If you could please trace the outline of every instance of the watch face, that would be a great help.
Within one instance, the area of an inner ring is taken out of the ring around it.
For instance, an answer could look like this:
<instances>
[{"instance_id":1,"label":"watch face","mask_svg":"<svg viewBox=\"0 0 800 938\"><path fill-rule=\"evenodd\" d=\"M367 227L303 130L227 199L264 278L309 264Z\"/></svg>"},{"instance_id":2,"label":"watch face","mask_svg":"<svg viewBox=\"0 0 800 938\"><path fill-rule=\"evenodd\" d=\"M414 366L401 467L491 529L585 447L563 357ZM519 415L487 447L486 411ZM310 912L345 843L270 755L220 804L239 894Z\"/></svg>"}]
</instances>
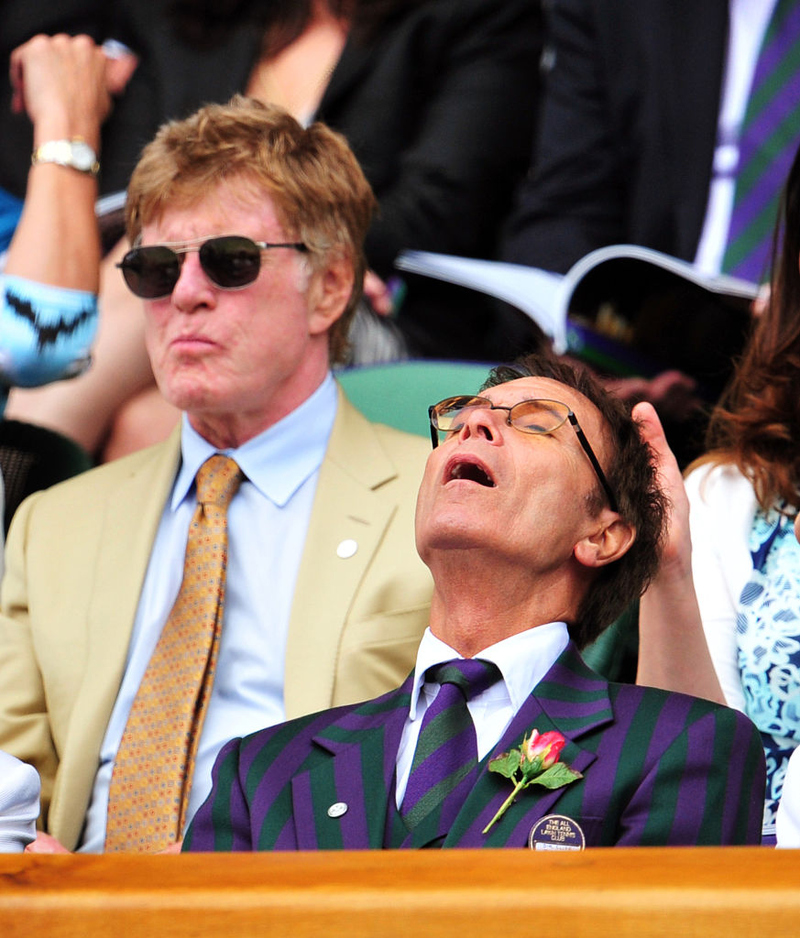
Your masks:
<instances>
[{"instance_id":1,"label":"watch face","mask_svg":"<svg viewBox=\"0 0 800 938\"><path fill-rule=\"evenodd\" d=\"M91 148L85 143L81 141L73 141L71 147L72 151L71 156L71 163L78 169L85 171L90 171L95 162L95 155Z\"/></svg>"},{"instance_id":2,"label":"watch face","mask_svg":"<svg viewBox=\"0 0 800 938\"><path fill-rule=\"evenodd\" d=\"M35 152L33 156L33 162L54 162L65 166L72 167L84 173L96 174L99 168L95 151L84 141L79 139L69 140L64 139L49 141L41 145Z\"/></svg>"}]
</instances>

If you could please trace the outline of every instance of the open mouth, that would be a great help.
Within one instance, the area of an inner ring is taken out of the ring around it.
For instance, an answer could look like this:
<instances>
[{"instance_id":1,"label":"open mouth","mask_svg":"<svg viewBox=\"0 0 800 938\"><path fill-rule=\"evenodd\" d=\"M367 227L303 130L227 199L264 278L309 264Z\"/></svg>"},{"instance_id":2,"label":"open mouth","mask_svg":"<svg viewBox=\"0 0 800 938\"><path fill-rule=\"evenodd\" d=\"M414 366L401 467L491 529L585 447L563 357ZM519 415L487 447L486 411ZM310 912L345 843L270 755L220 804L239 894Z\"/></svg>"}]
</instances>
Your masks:
<instances>
[{"instance_id":1,"label":"open mouth","mask_svg":"<svg viewBox=\"0 0 800 938\"><path fill-rule=\"evenodd\" d=\"M484 468L475 463L469 462L457 462L450 467L447 476L447 481L458 480L464 480L471 481L486 487L495 487L495 482Z\"/></svg>"}]
</instances>

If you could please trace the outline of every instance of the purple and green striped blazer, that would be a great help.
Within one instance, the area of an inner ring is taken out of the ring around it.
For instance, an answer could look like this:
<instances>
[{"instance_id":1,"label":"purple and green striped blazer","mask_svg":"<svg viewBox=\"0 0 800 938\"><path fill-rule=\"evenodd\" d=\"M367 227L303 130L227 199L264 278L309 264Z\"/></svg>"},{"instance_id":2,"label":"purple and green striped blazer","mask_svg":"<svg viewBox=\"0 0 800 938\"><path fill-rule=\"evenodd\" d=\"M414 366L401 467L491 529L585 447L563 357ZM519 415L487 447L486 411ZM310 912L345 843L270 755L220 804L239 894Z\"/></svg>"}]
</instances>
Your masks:
<instances>
[{"instance_id":1,"label":"purple and green striped blazer","mask_svg":"<svg viewBox=\"0 0 800 938\"><path fill-rule=\"evenodd\" d=\"M479 778L467 792L455 821L444 830L435 811L411 832L405 831L395 807L394 780L396 755L409 704L410 677L399 689L365 703L320 712L227 743L214 766L213 790L188 829L183 849L197 851L294 850L443 846L464 848L526 846L532 826L549 814L565 815L580 825L587 846L759 844L766 772L759 735L748 719L737 711L688 696L632 685L609 683L590 670L571 644L525 701L495 749L483 761ZM582 773L584 778L554 792L535 785L524 790L487 836L481 832L510 792L510 781L485 769L490 758L520 743L531 729L561 732L567 741L560 758Z\"/></svg>"}]
</instances>

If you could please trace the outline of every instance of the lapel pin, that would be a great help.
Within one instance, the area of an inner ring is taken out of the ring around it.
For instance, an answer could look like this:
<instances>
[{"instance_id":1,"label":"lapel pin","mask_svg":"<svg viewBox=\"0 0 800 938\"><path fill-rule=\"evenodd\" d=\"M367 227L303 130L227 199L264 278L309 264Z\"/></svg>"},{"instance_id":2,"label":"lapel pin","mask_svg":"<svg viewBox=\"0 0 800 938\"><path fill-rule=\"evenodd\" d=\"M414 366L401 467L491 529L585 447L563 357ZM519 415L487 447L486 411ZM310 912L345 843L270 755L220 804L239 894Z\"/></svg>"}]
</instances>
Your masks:
<instances>
[{"instance_id":1,"label":"lapel pin","mask_svg":"<svg viewBox=\"0 0 800 938\"><path fill-rule=\"evenodd\" d=\"M358 549L358 543L353 539L345 539L339 543L336 550L337 556L342 559L347 559L355 555Z\"/></svg>"},{"instance_id":2,"label":"lapel pin","mask_svg":"<svg viewBox=\"0 0 800 938\"><path fill-rule=\"evenodd\" d=\"M330 818L338 818L344 815L348 810L348 805L344 802L338 802L333 804L328 808L327 813Z\"/></svg>"},{"instance_id":3,"label":"lapel pin","mask_svg":"<svg viewBox=\"0 0 800 938\"><path fill-rule=\"evenodd\" d=\"M583 850L585 846L585 837L580 825L572 819L564 815L552 814L539 819L531 829L528 840L528 847L533 850Z\"/></svg>"}]
</instances>

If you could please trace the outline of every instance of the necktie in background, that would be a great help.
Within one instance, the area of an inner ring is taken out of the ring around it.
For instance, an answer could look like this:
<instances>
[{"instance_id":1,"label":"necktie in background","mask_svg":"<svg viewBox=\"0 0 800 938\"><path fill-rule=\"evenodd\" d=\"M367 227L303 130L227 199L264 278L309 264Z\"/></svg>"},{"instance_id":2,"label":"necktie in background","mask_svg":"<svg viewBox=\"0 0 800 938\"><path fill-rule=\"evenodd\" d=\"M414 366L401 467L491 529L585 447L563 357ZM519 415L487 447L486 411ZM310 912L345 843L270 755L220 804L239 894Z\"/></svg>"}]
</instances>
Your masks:
<instances>
[{"instance_id":1,"label":"necktie in background","mask_svg":"<svg viewBox=\"0 0 800 938\"><path fill-rule=\"evenodd\" d=\"M795 0L778 0L760 49L740 137L739 158L734 203L727 245L722 265L723 272L760 284L767 277L773 230L777 219L780 193L789 172L800 137L800 4Z\"/></svg>"},{"instance_id":2,"label":"necktie in background","mask_svg":"<svg viewBox=\"0 0 800 938\"><path fill-rule=\"evenodd\" d=\"M501 679L500 671L492 662L476 659L456 659L427 669L426 679L440 684L440 689L424 715L400 812L407 826L411 829L435 808L439 807L454 819L461 805L447 803L447 796L468 777L477 775L478 768L476 731L466 703Z\"/></svg>"},{"instance_id":3,"label":"necktie in background","mask_svg":"<svg viewBox=\"0 0 800 938\"><path fill-rule=\"evenodd\" d=\"M136 694L117 755L110 788L105 849L109 851L156 852L181 839L197 747L213 682L223 613L227 554L227 509L242 479L241 470L231 458L216 453L199 468L196 481L198 503L190 525L181 587Z\"/></svg>"}]
</instances>

